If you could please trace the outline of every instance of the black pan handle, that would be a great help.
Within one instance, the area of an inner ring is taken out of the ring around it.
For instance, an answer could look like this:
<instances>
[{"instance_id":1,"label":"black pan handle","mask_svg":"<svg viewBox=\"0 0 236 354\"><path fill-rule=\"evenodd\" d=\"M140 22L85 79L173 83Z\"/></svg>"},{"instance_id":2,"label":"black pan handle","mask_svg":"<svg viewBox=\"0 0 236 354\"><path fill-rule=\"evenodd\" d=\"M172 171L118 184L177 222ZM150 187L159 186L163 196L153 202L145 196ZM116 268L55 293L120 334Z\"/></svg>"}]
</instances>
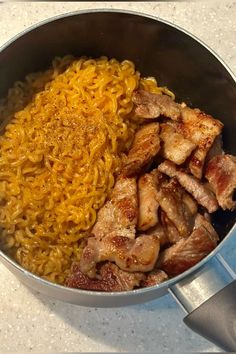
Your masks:
<instances>
[{"instance_id":1,"label":"black pan handle","mask_svg":"<svg viewBox=\"0 0 236 354\"><path fill-rule=\"evenodd\" d=\"M184 323L194 331L212 342L227 352L236 352L236 276L232 270L225 261L222 256L218 254L201 267L194 272L190 273L183 279L179 282L173 285L169 290L174 297L182 306L188 314L184 319Z\"/></svg>"},{"instance_id":2,"label":"black pan handle","mask_svg":"<svg viewBox=\"0 0 236 354\"><path fill-rule=\"evenodd\" d=\"M199 334L217 345L227 352L236 352L236 280L235 280L205 302L184 318L184 323L193 330Z\"/></svg>"}]
</instances>

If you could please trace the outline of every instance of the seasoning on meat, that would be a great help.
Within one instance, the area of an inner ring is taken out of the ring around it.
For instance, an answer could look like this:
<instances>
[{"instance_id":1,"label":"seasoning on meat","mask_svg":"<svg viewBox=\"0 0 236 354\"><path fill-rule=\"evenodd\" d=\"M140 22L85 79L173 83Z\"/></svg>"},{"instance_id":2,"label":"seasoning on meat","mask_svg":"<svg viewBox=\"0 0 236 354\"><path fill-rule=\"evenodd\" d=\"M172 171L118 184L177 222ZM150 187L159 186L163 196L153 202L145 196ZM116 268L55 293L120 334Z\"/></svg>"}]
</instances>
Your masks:
<instances>
[{"instance_id":1,"label":"seasoning on meat","mask_svg":"<svg viewBox=\"0 0 236 354\"><path fill-rule=\"evenodd\" d=\"M196 200L200 204L204 207L211 213L217 210L219 206L216 198L213 192L205 185L197 179L178 168L171 161L165 161L158 166L159 171L171 177L175 177L177 179L181 186L185 188L187 192L189 192Z\"/></svg>"},{"instance_id":2,"label":"seasoning on meat","mask_svg":"<svg viewBox=\"0 0 236 354\"><path fill-rule=\"evenodd\" d=\"M107 262L100 267L99 274L99 279L92 279L87 276L81 272L80 267L78 263L73 263L70 274L66 280L65 285L74 288L78 288L97 291L115 292L122 291L126 291L133 290L134 288L139 286L141 281L145 279L145 274L140 272L138 273L132 273L126 272L122 270L117 266L113 263Z\"/></svg>"},{"instance_id":3,"label":"seasoning on meat","mask_svg":"<svg viewBox=\"0 0 236 354\"><path fill-rule=\"evenodd\" d=\"M206 156L214 141L217 136L221 133L223 126L221 122L215 119L211 116L206 114L198 109L191 109L186 107L181 110L181 120L178 124L178 131L182 133L184 137L190 140L197 145L196 149L193 153L190 160L189 164L189 168L192 174L197 178L201 179Z\"/></svg>"},{"instance_id":4,"label":"seasoning on meat","mask_svg":"<svg viewBox=\"0 0 236 354\"><path fill-rule=\"evenodd\" d=\"M149 235L141 235L134 240L124 236L119 235L116 231L105 236L100 240L95 237L89 237L87 245L84 249L80 261L80 268L82 272L92 278L96 277L96 264L103 261L110 261L114 262L123 270L131 272L147 272L153 269L159 254L160 246L160 242L157 237Z\"/></svg>"},{"instance_id":5,"label":"seasoning on meat","mask_svg":"<svg viewBox=\"0 0 236 354\"><path fill-rule=\"evenodd\" d=\"M208 163L206 167L205 177L206 177L213 189L215 193L220 206L225 210L228 209L232 210L236 209L236 202L233 198L236 187L236 157L231 155L219 155L212 158Z\"/></svg>"},{"instance_id":6,"label":"seasoning on meat","mask_svg":"<svg viewBox=\"0 0 236 354\"><path fill-rule=\"evenodd\" d=\"M173 126L167 123L163 123L162 125L161 123L161 130L160 137L163 144L162 145L162 153L163 157L179 165L183 164L187 158L188 158L197 145L190 140L185 138L182 134L178 133Z\"/></svg>"},{"instance_id":7,"label":"seasoning on meat","mask_svg":"<svg viewBox=\"0 0 236 354\"><path fill-rule=\"evenodd\" d=\"M158 152L160 148L160 139L158 135L159 131L159 123L151 123L143 126L139 129L135 135L134 141L132 146L124 162L122 174L126 176L132 176L136 175L141 172L141 170L151 162L154 157Z\"/></svg>"},{"instance_id":8,"label":"seasoning on meat","mask_svg":"<svg viewBox=\"0 0 236 354\"><path fill-rule=\"evenodd\" d=\"M174 245L168 248L161 253L157 265L157 267L163 270L170 276L175 276L185 271L196 264L212 251L217 245L218 237L215 236L215 230L213 234L205 224L201 224L196 227L190 236L186 239L182 239Z\"/></svg>"},{"instance_id":9,"label":"seasoning on meat","mask_svg":"<svg viewBox=\"0 0 236 354\"><path fill-rule=\"evenodd\" d=\"M136 117L151 119L159 117L161 114L174 120L177 120L179 117L181 112L180 108L181 106L174 101L170 96L153 93L148 92L143 90L139 90L133 93L133 101L136 106L134 111Z\"/></svg>"},{"instance_id":10,"label":"seasoning on meat","mask_svg":"<svg viewBox=\"0 0 236 354\"><path fill-rule=\"evenodd\" d=\"M189 199L192 197L188 196L186 200L186 192L179 184L176 179L172 179L168 182L162 184L157 194L158 201L162 210L166 213L167 217L171 220L176 227L181 237L187 237L191 233L193 226L194 220L194 216L192 212L191 208L189 208Z\"/></svg>"},{"instance_id":11,"label":"seasoning on meat","mask_svg":"<svg viewBox=\"0 0 236 354\"><path fill-rule=\"evenodd\" d=\"M141 281L141 286L144 287L148 287L158 285L167 280L168 280L168 276L163 270L157 269L152 271L151 271L144 280Z\"/></svg>"},{"instance_id":12,"label":"seasoning on meat","mask_svg":"<svg viewBox=\"0 0 236 354\"><path fill-rule=\"evenodd\" d=\"M136 178L128 178L120 176L117 180L115 185L111 196L111 200L107 201L103 207L99 211L97 217L97 221L92 229L92 233L99 239L103 237L108 233L115 231L117 231L124 236L134 239L135 237L135 228L137 223L138 213L138 206L137 189Z\"/></svg>"},{"instance_id":13,"label":"seasoning on meat","mask_svg":"<svg viewBox=\"0 0 236 354\"><path fill-rule=\"evenodd\" d=\"M159 203L157 197L157 189L159 184L162 177L161 173L156 169L149 173L145 174L139 178L138 183L139 208L138 225L138 229L144 231L154 226L158 223L158 211Z\"/></svg>"}]
</instances>

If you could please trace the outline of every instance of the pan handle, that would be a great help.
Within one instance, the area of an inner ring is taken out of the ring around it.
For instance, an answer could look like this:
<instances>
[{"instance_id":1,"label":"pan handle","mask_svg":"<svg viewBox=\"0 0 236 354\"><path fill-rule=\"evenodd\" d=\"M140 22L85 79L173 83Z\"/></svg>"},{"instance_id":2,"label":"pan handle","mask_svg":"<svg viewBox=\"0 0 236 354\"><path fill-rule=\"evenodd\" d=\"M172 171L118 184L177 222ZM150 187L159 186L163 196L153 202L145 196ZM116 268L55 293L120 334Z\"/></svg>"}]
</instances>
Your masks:
<instances>
[{"instance_id":1,"label":"pan handle","mask_svg":"<svg viewBox=\"0 0 236 354\"><path fill-rule=\"evenodd\" d=\"M174 297L181 305L188 314L184 319L184 323L194 331L217 345L227 352L236 352L236 285L235 274L225 261L222 256L218 254L213 258L196 273L191 276L172 286L169 290Z\"/></svg>"}]
</instances>

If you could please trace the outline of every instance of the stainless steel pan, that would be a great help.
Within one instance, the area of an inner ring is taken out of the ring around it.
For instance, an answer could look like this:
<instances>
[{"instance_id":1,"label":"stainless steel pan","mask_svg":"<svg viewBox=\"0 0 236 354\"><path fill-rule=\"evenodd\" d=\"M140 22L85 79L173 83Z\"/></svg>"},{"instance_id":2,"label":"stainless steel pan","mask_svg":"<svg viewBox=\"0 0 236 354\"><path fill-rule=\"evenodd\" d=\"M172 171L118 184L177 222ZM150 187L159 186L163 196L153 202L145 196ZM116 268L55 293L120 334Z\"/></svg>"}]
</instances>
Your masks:
<instances>
[{"instance_id":1,"label":"stainless steel pan","mask_svg":"<svg viewBox=\"0 0 236 354\"><path fill-rule=\"evenodd\" d=\"M2 47L0 51L0 97L6 95L8 89L16 80L23 79L26 74L48 67L55 56L68 54L94 56L105 55L119 59L129 59L135 62L138 69L145 76L155 76L161 85L165 85L176 93L177 102L183 100L189 105L200 108L222 120L225 125L223 140L226 151L236 155L235 131L236 127L236 81L234 76L221 60L213 52L197 39L176 26L153 17L129 12L100 10L98 11L80 12L56 17L24 32ZM213 252L198 264L184 273L158 286L120 293L104 293L72 289L50 283L30 273L22 268L0 250L0 259L24 284L45 294L63 301L86 306L111 307L140 303L158 298L169 291L182 305L189 314L184 320L187 325L224 349L230 351L236 351L236 283L234 275L220 255L220 251L229 238L236 237L235 213L216 212L214 216L214 224L221 237L221 242Z\"/></svg>"}]
</instances>

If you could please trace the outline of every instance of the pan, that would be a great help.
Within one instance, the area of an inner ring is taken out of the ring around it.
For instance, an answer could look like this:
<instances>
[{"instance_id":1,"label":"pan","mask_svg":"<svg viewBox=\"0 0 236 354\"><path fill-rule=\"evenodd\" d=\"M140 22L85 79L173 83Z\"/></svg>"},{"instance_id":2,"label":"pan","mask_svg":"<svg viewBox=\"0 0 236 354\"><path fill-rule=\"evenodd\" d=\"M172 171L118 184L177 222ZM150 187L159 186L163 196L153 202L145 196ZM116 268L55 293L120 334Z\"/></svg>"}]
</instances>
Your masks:
<instances>
[{"instance_id":1,"label":"pan","mask_svg":"<svg viewBox=\"0 0 236 354\"><path fill-rule=\"evenodd\" d=\"M151 16L145 16L138 13L116 10L91 10L67 14L42 22L17 36L0 48L0 97L4 97L14 82L24 78L26 74L48 68L54 57L68 54L97 57L104 55L122 60L127 59L132 60L143 76L153 76L159 79L159 85L166 86L175 93L177 101L185 101L189 106L198 107L212 115L221 119L225 126L223 139L225 151L231 154L236 155L235 131L236 127L236 81L233 74L212 50L193 36L174 25ZM107 293L68 288L47 281L27 271L0 250L0 261L27 286L59 300L79 305L95 307L114 307L140 303L156 299L169 291L188 313L184 320L188 326L226 351L236 351L236 286L235 275L221 256L220 251L231 238L236 237L235 212L215 212L213 218L213 223L220 236L221 241L215 250L195 266L181 274L159 285L125 292Z\"/></svg>"}]
</instances>

